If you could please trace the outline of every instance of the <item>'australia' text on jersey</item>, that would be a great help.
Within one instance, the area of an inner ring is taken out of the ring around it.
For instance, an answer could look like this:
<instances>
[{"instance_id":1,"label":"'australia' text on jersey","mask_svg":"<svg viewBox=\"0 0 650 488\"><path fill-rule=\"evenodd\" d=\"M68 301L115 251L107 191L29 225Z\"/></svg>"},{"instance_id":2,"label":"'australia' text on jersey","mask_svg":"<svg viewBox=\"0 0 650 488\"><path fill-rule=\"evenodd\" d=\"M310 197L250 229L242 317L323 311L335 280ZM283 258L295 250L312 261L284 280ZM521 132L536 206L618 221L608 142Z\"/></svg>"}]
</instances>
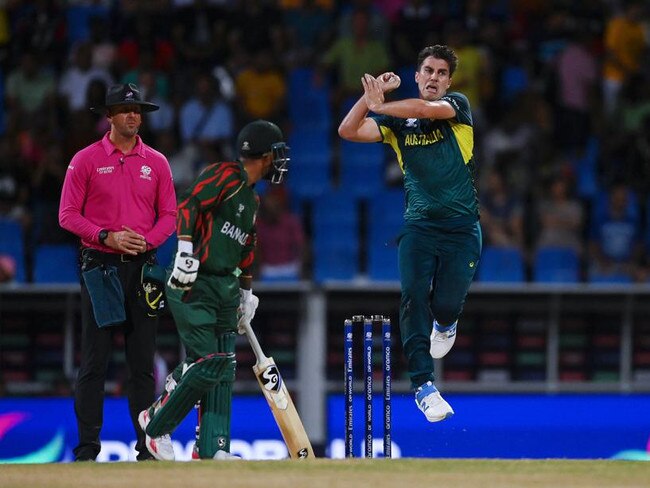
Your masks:
<instances>
[{"instance_id":1,"label":"'australia' text on jersey","mask_svg":"<svg viewBox=\"0 0 650 488\"><path fill-rule=\"evenodd\" d=\"M442 133L438 128L432 132L425 134L405 134L405 138L404 140L405 146L422 146L436 143L444 138Z\"/></svg>"}]
</instances>

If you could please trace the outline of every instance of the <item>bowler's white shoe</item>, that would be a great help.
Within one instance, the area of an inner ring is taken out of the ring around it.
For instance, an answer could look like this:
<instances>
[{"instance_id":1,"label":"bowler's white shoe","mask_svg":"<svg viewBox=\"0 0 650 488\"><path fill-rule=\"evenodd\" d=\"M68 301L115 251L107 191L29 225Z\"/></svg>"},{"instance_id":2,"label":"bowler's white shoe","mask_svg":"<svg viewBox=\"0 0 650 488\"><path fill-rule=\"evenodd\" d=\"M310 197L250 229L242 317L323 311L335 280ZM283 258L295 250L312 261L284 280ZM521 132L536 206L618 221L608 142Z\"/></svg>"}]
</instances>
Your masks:
<instances>
[{"instance_id":1,"label":"bowler's white shoe","mask_svg":"<svg viewBox=\"0 0 650 488\"><path fill-rule=\"evenodd\" d=\"M145 443L148 450L153 456L155 459L165 461L175 461L175 455L170 435L166 434L159 437L153 438L146 434L146 428L151 419L148 409L140 412L138 419L139 425L145 433L146 437Z\"/></svg>"},{"instance_id":2,"label":"bowler's white shoe","mask_svg":"<svg viewBox=\"0 0 650 488\"><path fill-rule=\"evenodd\" d=\"M234 455L230 453L223 450L218 450L213 457L213 459L218 460L240 460L241 458L240 456Z\"/></svg>"},{"instance_id":3,"label":"bowler's white shoe","mask_svg":"<svg viewBox=\"0 0 650 488\"><path fill-rule=\"evenodd\" d=\"M429 422L436 422L444 420L454 415L454 412L450 405L442 398L439 392L431 381L429 381L422 385L416 390L415 401L418 407L424 414Z\"/></svg>"},{"instance_id":4,"label":"bowler's white shoe","mask_svg":"<svg viewBox=\"0 0 650 488\"><path fill-rule=\"evenodd\" d=\"M451 326L443 328L434 320L432 333L430 337L430 354L435 359L439 359L445 356L451 349L455 341L456 337L457 321L452 324Z\"/></svg>"}]
</instances>

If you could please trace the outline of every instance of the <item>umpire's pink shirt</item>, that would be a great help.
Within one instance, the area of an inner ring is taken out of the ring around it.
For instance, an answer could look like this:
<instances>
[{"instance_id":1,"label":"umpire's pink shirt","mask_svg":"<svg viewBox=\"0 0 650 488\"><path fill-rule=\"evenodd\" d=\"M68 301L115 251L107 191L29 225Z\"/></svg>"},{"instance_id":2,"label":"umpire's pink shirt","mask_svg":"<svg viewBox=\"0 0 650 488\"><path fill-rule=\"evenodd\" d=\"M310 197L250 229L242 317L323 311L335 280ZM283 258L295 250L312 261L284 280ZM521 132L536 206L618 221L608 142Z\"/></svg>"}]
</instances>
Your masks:
<instances>
[{"instance_id":1,"label":"umpire's pink shirt","mask_svg":"<svg viewBox=\"0 0 650 488\"><path fill-rule=\"evenodd\" d=\"M157 248L175 231L176 211L176 198L170 166L165 156L142 142L139 136L132 151L125 155L113 145L109 138L110 131L99 141L79 151L72 159L68 167L62 190L59 212L59 223L65 229L79 236L84 247L90 247L106 252L116 252L98 243L98 235L101 230L120 231L126 226L143 235L148 243L148 248Z\"/></svg>"}]
</instances>

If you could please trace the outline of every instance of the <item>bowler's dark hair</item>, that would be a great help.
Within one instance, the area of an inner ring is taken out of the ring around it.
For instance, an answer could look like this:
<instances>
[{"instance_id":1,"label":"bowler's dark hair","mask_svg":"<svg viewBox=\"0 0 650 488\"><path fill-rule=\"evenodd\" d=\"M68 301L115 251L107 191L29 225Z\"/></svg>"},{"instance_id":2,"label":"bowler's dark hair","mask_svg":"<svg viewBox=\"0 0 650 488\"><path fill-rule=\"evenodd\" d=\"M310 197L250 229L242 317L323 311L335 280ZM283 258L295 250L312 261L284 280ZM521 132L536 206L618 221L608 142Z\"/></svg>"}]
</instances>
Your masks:
<instances>
[{"instance_id":1,"label":"bowler's dark hair","mask_svg":"<svg viewBox=\"0 0 650 488\"><path fill-rule=\"evenodd\" d=\"M431 56L435 58L446 60L449 66L449 76L451 77L454 73L458 64L458 57L452 49L445 45L434 45L423 48L418 55L417 62L417 71L419 71L425 59Z\"/></svg>"}]
</instances>

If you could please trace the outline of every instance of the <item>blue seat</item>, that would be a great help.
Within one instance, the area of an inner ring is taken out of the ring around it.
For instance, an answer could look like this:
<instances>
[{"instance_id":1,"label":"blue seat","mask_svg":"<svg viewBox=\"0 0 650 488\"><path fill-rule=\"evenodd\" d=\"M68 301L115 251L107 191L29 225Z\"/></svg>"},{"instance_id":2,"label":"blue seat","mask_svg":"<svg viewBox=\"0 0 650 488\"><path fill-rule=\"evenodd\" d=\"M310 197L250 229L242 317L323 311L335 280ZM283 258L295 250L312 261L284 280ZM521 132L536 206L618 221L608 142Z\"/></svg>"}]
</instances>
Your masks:
<instances>
[{"instance_id":1,"label":"blue seat","mask_svg":"<svg viewBox=\"0 0 650 488\"><path fill-rule=\"evenodd\" d=\"M502 69L500 75L501 79L500 88L502 95L508 103L516 100L518 95L526 90L530 85L531 81L527 70L522 66L515 64L506 64Z\"/></svg>"},{"instance_id":2,"label":"blue seat","mask_svg":"<svg viewBox=\"0 0 650 488\"><path fill-rule=\"evenodd\" d=\"M329 280L352 280L359 274L359 265L358 246L352 244L348 246L345 245L320 249L315 253L314 262L313 278L315 282L320 283Z\"/></svg>"},{"instance_id":3,"label":"blue seat","mask_svg":"<svg viewBox=\"0 0 650 488\"><path fill-rule=\"evenodd\" d=\"M166 241L157 248L157 260L160 265L165 268L171 265L177 251L177 246L178 240L175 231Z\"/></svg>"},{"instance_id":4,"label":"blue seat","mask_svg":"<svg viewBox=\"0 0 650 488\"><path fill-rule=\"evenodd\" d=\"M405 209L405 190L400 186L399 188L389 188L369 201L368 205L371 219L377 222L387 219L393 222L397 222L402 223Z\"/></svg>"},{"instance_id":5,"label":"blue seat","mask_svg":"<svg viewBox=\"0 0 650 488\"><path fill-rule=\"evenodd\" d=\"M555 247L545 247L539 249L536 254L533 269L533 279L535 282L558 283L574 283L580 281L580 266L579 257L576 251L571 248Z\"/></svg>"},{"instance_id":6,"label":"blue seat","mask_svg":"<svg viewBox=\"0 0 650 488\"><path fill-rule=\"evenodd\" d=\"M388 239L374 240L369 243L368 256L368 275L369 279L377 281L398 281L400 277L398 263L398 248L395 238L400 229L395 229L396 232Z\"/></svg>"},{"instance_id":7,"label":"blue seat","mask_svg":"<svg viewBox=\"0 0 650 488\"><path fill-rule=\"evenodd\" d=\"M403 226L403 219L405 195L403 189L391 189L380 193L368 201L368 226L367 230L368 242L367 256L368 260L367 267L368 277L373 280L399 280L398 259L397 237Z\"/></svg>"},{"instance_id":8,"label":"blue seat","mask_svg":"<svg viewBox=\"0 0 650 488\"><path fill-rule=\"evenodd\" d=\"M314 264L313 275L315 281L320 282L330 279L341 279L348 280L354 278L360 271L359 254L359 221L357 200L348 194L340 191L321 196L314 200L312 210L312 224Z\"/></svg>"},{"instance_id":9,"label":"blue seat","mask_svg":"<svg viewBox=\"0 0 650 488\"><path fill-rule=\"evenodd\" d=\"M591 136L587 142L584 153L579 157L574 158L572 162L574 170L577 175L576 192L579 197L583 199L592 199L599 193L598 172L598 160L600 153L600 144L597 136Z\"/></svg>"},{"instance_id":10,"label":"blue seat","mask_svg":"<svg viewBox=\"0 0 650 488\"><path fill-rule=\"evenodd\" d=\"M315 129L327 131L331 128L332 123L331 106L330 108L329 95L320 96L314 96L306 98L302 100L295 100L289 103L289 117L293 124L298 127Z\"/></svg>"},{"instance_id":11,"label":"blue seat","mask_svg":"<svg viewBox=\"0 0 650 488\"><path fill-rule=\"evenodd\" d=\"M324 155L315 154L309 161L302 160L301 163L291 164L286 183L292 195L299 200L310 200L324 195L331 190L331 171L330 160Z\"/></svg>"},{"instance_id":12,"label":"blue seat","mask_svg":"<svg viewBox=\"0 0 650 488\"><path fill-rule=\"evenodd\" d=\"M331 140L329 132L311 128L300 127L292 130L288 137L288 144L291 149L291 156L296 156L296 154L301 158L307 158L315 152L324 152L331 156Z\"/></svg>"},{"instance_id":13,"label":"blue seat","mask_svg":"<svg viewBox=\"0 0 650 488\"><path fill-rule=\"evenodd\" d=\"M78 247L73 244L43 244L36 247L34 258L34 266L33 281L36 283L79 283L79 255Z\"/></svg>"},{"instance_id":14,"label":"blue seat","mask_svg":"<svg viewBox=\"0 0 650 488\"><path fill-rule=\"evenodd\" d=\"M341 191L335 191L319 197L313 201L312 218L312 225L315 230L326 228L340 229L344 227L358 227L358 204L357 199L345 192Z\"/></svg>"},{"instance_id":15,"label":"blue seat","mask_svg":"<svg viewBox=\"0 0 650 488\"><path fill-rule=\"evenodd\" d=\"M342 141L340 148L341 176L341 188L355 196L367 198L376 196L385 189L384 174L385 152L384 145L380 143L365 144L346 141Z\"/></svg>"},{"instance_id":16,"label":"blue seat","mask_svg":"<svg viewBox=\"0 0 650 488\"><path fill-rule=\"evenodd\" d=\"M315 84L313 68L295 68L288 73L288 91L291 95L288 99L288 106L289 118L296 127L315 129L327 132L331 128L332 118L330 99L330 89L328 84L325 80L319 85Z\"/></svg>"},{"instance_id":17,"label":"blue seat","mask_svg":"<svg viewBox=\"0 0 650 488\"><path fill-rule=\"evenodd\" d=\"M313 261L314 265L313 274L315 282L321 282L330 279L346 280L353 279L360 271L359 251L360 250L358 220L356 213L356 207L352 210L346 205L334 205L329 215L324 211L313 211L314 218L312 222L313 236Z\"/></svg>"},{"instance_id":18,"label":"blue seat","mask_svg":"<svg viewBox=\"0 0 650 488\"><path fill-rule=\"evenodd\" d=\"M341 142L340 151L341 161L343 165L349 164L351 165L365 163L368 161L375 162L378 166L382 166L385 158L384 145L383 143L360 143L343 140Z\"/></svg>"},{"instance_id":19,"label":"blue seat","mask_svg":"<svg viewBox=\"0 0 650 488\"><path fill-rule=\"evenodd\" d=\"M25 245L22 226L19 222L9 219L0 219L0 254L6 254L13 258L16 264L16 269L14 281L18 283L24 283L26 280L25 251Z\"/></svg>"},{"instance_id":20,"label":"blue seat","mask_svg":"<svg viewBox=\"0 0 650 488\"><path fill-rule=\"evenodd\" d=\"M328 79L324 76L318 85L316 83L315 73L313 68L307 67L298 67L290 70L287 77L288 90L291 95L290 100L295 100L299 101L310 98L327 94L330 88Z\"/></svg>"},{"instance_id":21,"label":"blue seat","mask_svg":"<svg viewBox=\"0 0 650 488\"><path fill-rule=\"evenodd\" d=\"M589 283L596 285L623 284L630 284L634 281L631 276L627 274L621 273L608 274L590 273L588 279Z\"/></svg>"},{"instance_id":22,"label":"blue seat","mask_svg":"<svg viewBox=\"0 0 650 488\"><path fill-rule=\"evenodd\" d=\"M486 246L483 250L479 265L477 272L477 280L483 282L518 283L525 281L525 267L522 253L519 249L511 247L504 247Z\"/></svg>"},{"instance_id":23,"label":"blue seat","mask_svg":"<svg viewBox=\"0 0 650 488\"><path fill-rule=\"evenodd\" d=\"M73 5L66 9L67 40L70 46L80 42L85 41L90 39L90 20L94 17L100 17L108 19L109 13L108 8L101 5Z\"/></svg>"},{"instance_id":24,"label":"blue seat","mask_svg":"<svg viewBox=\"0 0 650 488\"><path fill-rule=\"evenodd\" d=\"M298 96L306 94L311 86L314 75L314 72L312 68L304 67L298 67L290 70L287 77L288 89L292 96Z\"/></svg>"},{"instance_id":25,"label":"blue seat","mask_svg":"<svg viewBox=\"0 0 650 488\"><path fill-rule=\"evenodd\" d=\"M287 141L291 149L291 160L289 173L287 177L287 184L291 190L291 194L298 199L309 200L329 192L331 188L331 170L332 150L328 132L308 129L293 130Z\"/></svg>"}]
</instances>

